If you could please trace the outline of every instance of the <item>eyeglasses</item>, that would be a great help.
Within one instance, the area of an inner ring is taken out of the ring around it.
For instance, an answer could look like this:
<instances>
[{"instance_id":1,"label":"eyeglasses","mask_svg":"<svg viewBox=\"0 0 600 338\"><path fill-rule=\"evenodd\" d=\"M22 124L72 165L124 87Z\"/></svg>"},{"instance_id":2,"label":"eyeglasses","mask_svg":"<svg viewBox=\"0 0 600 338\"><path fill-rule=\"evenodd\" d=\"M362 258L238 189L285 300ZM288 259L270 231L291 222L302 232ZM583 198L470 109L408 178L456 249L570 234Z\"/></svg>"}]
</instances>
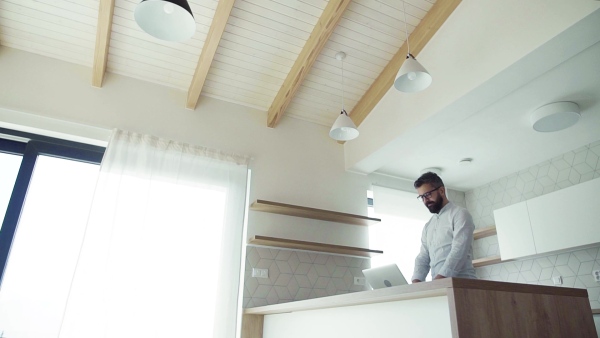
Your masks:
<instances>
[{"instance_id":1,"label":"eyeglasses","mask_svg":"<svg viewBox=\"0 0 600 338\"><path fill-rule=\"evenodd\" d=\"M417 199L421 200L428 199L430 198L432 193L437 190L441 188L441 186L440 186L421 195L419 195L418 194Z\"/></svg>"}]
</instances>

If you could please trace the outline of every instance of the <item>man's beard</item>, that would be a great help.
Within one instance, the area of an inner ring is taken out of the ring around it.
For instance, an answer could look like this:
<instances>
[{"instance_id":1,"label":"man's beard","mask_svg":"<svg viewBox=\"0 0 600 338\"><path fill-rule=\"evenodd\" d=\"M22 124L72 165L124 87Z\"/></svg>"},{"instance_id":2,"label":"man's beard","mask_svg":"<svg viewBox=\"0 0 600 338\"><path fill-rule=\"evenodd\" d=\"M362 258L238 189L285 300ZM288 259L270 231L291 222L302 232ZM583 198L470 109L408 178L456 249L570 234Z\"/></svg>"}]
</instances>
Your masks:
<instances>
[{"instance_id":1,"label":"man's beard","mask_svg":"<svg viewBox=\"0 0 600 338\"><path fill-rule=\"evenodd\" d=\"M443 200L442 196L438 194L438 196L436 200L432 202L428 201L426 205L426 206L432 214L433 213L439 213L443 206Z\"/></svg>"}]
</instances>

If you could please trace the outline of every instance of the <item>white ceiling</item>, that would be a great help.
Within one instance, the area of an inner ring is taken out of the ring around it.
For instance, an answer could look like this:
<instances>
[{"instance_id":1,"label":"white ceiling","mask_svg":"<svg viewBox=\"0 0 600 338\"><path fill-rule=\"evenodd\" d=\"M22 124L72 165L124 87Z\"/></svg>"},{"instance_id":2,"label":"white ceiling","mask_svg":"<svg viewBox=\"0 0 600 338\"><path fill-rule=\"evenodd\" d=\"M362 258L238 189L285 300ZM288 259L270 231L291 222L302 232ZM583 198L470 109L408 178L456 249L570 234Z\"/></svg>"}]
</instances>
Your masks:
<instances>
[{"instance_id":1,"label":"white ceiling","mask_svg":"<svg viewBox=\"0 0 600 338\"><path fill-rule=\"evenodd\" d=\"M392 140L367 155L364 160L349 166L350 170L366 173L373 172L413 180L419 176L422 169L432 167L442 168L442 177L447 185L456 189L466 191L498 179L567 152L600 140L600 9L580 21L469 92L409 129L396 133ZM580 105L582 117L575 126L555 133L537 133L530 126L529 115L535 109L549 103L559 101L573 101ZM387 95L395 98L388 100L400 105L397 93L391 88ZM473 158L470 166L460 166L459 161L464 158ZM395 104L388 104L382 107L376 107L369 118L378 113L378 109L389 109ZM420 102L419 107L426 110L430 102Z\"/></svg>"},{"instance_id":2,"label":"white ceiling","mask_svg":"<svg viewBox=\"0 0 600 338\"><path fill-rule=\"evenodd\" d=\"M202 90L203 95L267 111L328 3L328 0L236 0ZM286 111L286 116L300 119L326 126L333 124L342 107L341 62L334 59L337 52L344 51L348 56L344 62L345 94L344 103L347 112L351 110L405 41L403 3L395 0L352 0ZM107 71L187 91L191 82L218 5L217 0L188 0L196 21L196 32L190 40L179 43L162 41L147 34L138 27L133 18L135 7L142 0L115 0L107 67ZM0 5L0 44L11 47L91 67L93 63L100 0L1 0ZM407 31L412 32L436 0L406 0Z\"/></svg>"},{"instance_id":3,"label":"white ceiling","mask_svg":"<svg viewBox=\"0 0 600 338\"><path fill-rule=\"evenodd\" d=\"M410 161L402 160L393 161L380 168L377 172L403 177L413 177L422 169L428 167L440 167L444 169L444 177L456 187L470 189L585 145L600 139L600 42L592 46L557 66L457 124L429 135L423 135L423 140L415 147L407 150L399 145L397 155L410 154ZM582 117L576 125L565 130L553 133L540 133L533 130L529 119L531 111L546 104L560 101L574 101L580 106ZM459 166L458 161L463 158L474 158L472 165L467 167ZM437 121L427 121L422 128L427 129L428 124L434 125ZM494 90L494 86L490 85L488 90Z\"/></svg>"},{"instance_id":4,"label":"white ceiling","mask_svg":"<svg viewBox=\"0 0 600 338\"><path fill-rule=\"evenodd\" d=\"M380 173L413 181L425 167L441 167L446 185L461 190L468 190L600 139L600 2L592 0L464 0L417 57L433 74L434 84L423 93L402 95L391 89L360 126L361 135L344 146L347 170L363 173ZM324 0L236 0L201 94L267 111L328 2ZM393 0L352 0L284 115L325 126L324 131L333 123L341 107L341 64L334 57L342 49L348 56L345 61L345 109L350 112L404 42L403 2ZM92 67L98 19L99 0L1 0L0 5L0 44L82 65ZM133 21L133 11L139 0L115 0L107 71L187 91L219 2L212 0L189 0L196 19L197 33L186 43L171 43L158 40L142 32ZM548 134L535 133L529 126L528 114L537 107L560 100L572 100L582 107L582 118L577 125L564 131ZM436 0L407 0L408 32L412 32ZM459 167L458 160L473 157L472 166Z\"/></svg>"}]
</instances>

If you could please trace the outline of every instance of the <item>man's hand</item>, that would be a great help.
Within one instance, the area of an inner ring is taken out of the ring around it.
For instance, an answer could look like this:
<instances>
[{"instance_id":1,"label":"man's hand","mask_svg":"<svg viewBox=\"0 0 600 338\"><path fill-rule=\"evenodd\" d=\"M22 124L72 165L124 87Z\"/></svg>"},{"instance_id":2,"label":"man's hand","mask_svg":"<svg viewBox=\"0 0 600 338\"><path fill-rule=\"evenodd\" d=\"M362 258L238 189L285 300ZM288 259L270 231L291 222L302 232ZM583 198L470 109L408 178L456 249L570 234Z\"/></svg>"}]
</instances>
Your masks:
<instances>
[{"instance_id":1,"label":"man's hand","mask_svg":"<svg viewBox=\"0 0 600 338\"><path fill-rule=\"evenodd\" d=\"M442 279L446 278L446 277L440 274L439 274L435 276L434 280Z\"/></svg>"},{"instance_id":2,"label":"man's hand","mask_svg":"<svg viewBox=\"0 0 600 338\"><path fill-rule=\"evenodd\" d=\"M412 284L419 283L422 281L418 279L414 279L413 281L412 279Z\"/></svg>"}]
</instances>

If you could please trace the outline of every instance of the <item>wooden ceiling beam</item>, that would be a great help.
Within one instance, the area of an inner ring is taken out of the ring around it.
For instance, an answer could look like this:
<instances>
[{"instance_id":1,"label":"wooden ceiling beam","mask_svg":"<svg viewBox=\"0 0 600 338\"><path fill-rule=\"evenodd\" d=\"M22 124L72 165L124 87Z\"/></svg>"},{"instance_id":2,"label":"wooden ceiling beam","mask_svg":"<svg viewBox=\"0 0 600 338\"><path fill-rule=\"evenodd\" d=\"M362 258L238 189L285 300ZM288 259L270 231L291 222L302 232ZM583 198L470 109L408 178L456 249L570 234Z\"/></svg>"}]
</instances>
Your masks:
<instances>
[{"instance_id":1,"label":"wooden ceiling beam","mask_svg":"<svg viewBox=\"0 0 600 338\"><path fill-rule=\"evenodd\" d=\"M322 50L351 0L330 0L327 5L308 39L286 78L269 109L267 123L268 127L274 128L284 113L304 79L310 70L316 59L320 54Z\"/></svg>"},{"instance_id":2,"label":"wooden ceiling beam","mask_svg":"<svg viewBox=\"0 0 600 338\"><path fill-rule=\"evenodd\" d=\"M191 83L188 92L186 108L194 110L196 107L201 92L215 55L232 9L232 8L236 0L219 0L211 26L208 33L207 38L202 49L196 69Z\"/></svg>"},{"instance_id":3,"label":"wooden ceiling beam","mask_svg":"<svg viewBox=\"0 0 600 338\"><path fill-rule=\"evenodd\" d=\"M405 42L366 92L349 115L356 125L359 126L388 91L393 84L395 78L407 55L407 46ZM412 54L416 56L426 45L459 4L462 0L438 0L432 7L410 35L409 40Z\"/></svg>"},{"instance_id":4,"label":"wooden ceiling beam","mask_svg":"<svg viewBox=\"0 0 600 338\"><path fill-rule=\"evenodd\" d=\"M115 0L100 0L99 9L97 30L92 75L92 86L101 88L106 70L111 32Z\"/></svg>"}]
</instances>

